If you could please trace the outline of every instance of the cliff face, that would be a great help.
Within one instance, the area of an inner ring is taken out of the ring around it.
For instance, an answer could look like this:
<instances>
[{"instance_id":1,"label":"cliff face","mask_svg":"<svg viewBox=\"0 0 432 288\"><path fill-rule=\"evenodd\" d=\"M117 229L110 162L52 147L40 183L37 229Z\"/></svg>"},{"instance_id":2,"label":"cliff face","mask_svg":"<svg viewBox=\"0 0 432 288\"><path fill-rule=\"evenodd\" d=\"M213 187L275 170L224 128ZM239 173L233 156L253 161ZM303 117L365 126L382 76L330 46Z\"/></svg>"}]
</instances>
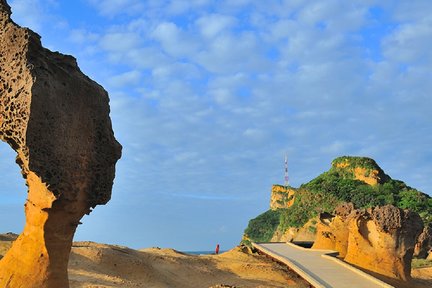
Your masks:
<instances>
[{"instance_id":1,"label":"cliff face","mask_svg":"<svg viewBox=\"0 0 432 288\"><path fill-rule=\"evenodd\" d=\"M121 154L121 147L114 137L109 116L109 100L106 91L80 71L73 57L50 51L42 47L39 36L30 30L18 26L10 19L11 11L5 0L0 1L0 139L8 143L17 153L16 162L20 167L28 188L28 196L25 206L26 222L23 232L0 262L0 287L68 287L67 266L73 235L84 214L89 214L95 206L109 202L115 171L115 164Z\"/></svg>"},{"instance_id":2,"label":"cliff face","mask_svg":"<svg viewBox=\"0 0 432 288\"><path fill-rule=\"evenodd\" d=\"M282 186L280 185L273 185L271 191L270 205L270 209L274 210L282 208L286 208L290 207L294 203L294 199L296 190L294 188Z\"/></svg>"}]
</instances>

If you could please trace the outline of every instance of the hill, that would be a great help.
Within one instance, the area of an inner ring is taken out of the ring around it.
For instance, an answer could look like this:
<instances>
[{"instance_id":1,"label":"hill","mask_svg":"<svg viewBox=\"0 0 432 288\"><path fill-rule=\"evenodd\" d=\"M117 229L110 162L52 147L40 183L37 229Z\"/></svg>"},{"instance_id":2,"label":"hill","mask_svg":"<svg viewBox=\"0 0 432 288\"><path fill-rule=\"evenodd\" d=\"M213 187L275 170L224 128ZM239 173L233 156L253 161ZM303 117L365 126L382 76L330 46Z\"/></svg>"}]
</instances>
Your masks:
<instances>
[{"instance_id":1,"label":"hill","mask_svg":"<svg viewBox=\"0 0 432 288\"><path fill-rule=\"evenodd\" d=\"M342 202L351 202L358 208L365 208L390 204L403 209L408 209L418 212L425 224L432 222L432 197L407 185L402 181L393 179L383 171L373 159L365 157L342 156L333 160L329 170L297 188L287 187L285 197L281 196L283 189L276 189L278 194L272 193L271 203L277 203L277 205L271 205L271 209L251 220L245 231L244 238L247 241L265 242L273 240L289 240L298 236L307 234L311 241L316 230L316 217L323 212L332 213L335 207ZM277 200L272 199L277 196Z\"/></svg>"}]
</instances>

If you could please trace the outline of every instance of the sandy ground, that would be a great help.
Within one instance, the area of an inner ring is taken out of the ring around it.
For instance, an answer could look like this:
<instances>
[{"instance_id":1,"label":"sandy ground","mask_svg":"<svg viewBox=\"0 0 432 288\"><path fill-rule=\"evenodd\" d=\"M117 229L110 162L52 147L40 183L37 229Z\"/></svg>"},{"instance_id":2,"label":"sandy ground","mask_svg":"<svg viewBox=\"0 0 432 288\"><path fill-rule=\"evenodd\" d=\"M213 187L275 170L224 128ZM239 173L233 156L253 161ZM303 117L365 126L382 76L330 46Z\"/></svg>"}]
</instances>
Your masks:
<instances>
[{"instance_id":1,"label":"sandy ground","mask_svg":"<svg viewBox=\"0 0 432 288\"><path fill-rule=\"evenodd\" d=\"M69 275L71 288L134 287L189 287L193 288L208 287L309 287L304 281L281 265L277 264L262 256L245 253L239 247L220 255L198 256L183 254L171 249L148 248L138 251L124 247L84 242L76 242L73 247L69 267Z\"/></svg>"},{"instance_id":2,"label":"sandy ground","mask_svg":"<svg viewBox=\"0 0 432 288\"><path fill-rule=\"evenodd\" d=\"M432 267L428 267L430 268L423 268L413 269L411 275L413 277L413 281L414 285L410 287L416 288L414 287L432 287Z\"/></svg>"},{"instance_id":3,"label":"sandy ground","mask_svg":"<svg viewBox=\"0 0 432 288\"><path fill-rule=\"evenodd\" d=\"M158 288L172 288L177 287L182 288L235 287L239 288L310 287L307 283L285 267L263 256L247 253L247 251L238 247L225 253L218 255L197 256L184 254L171 249L152 248L140 250L135 250L120 246L100 244L89 242L75 242L70 257L69 268L70 288L112 288L117 287L130 288L135 287ZM413 281L409 283L392 281L395 287L408 288L421 288L432 287L432 267L412 270ZM0 234L0 256L5 253L16 235Z\"/></svg>"}]
</instances>

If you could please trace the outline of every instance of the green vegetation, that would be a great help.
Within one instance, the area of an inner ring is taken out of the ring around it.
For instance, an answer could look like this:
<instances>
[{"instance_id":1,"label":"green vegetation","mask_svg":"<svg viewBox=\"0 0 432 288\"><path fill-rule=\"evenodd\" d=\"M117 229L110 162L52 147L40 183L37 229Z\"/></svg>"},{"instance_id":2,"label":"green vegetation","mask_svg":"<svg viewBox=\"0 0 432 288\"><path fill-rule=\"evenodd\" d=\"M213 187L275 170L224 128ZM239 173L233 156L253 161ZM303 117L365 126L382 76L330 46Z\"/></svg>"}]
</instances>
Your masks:
<instances>
[{"instance_id":1,"label":"green vegetation","mask_svg":"<svg viewBox=\"0 0 432 288\"><path fill-rule=\"evenodd\" d=\"M245 233L253 241L264 242L269 241L276 230L283 232L292 227L301 227L308 221L322 212L332 213L335 207L342 202L352 202L356 208L365 208L390 204L405 209L409 209L418 213L426 224L432 222L432 197L408 186L404 182L392 179L386 175L373 159L362 157L349 157L345 156L335 159L332 163L332 167L329 171L325 172L296 190L294 203L291 207L267 212L250 221ZM355 178L352 169L356 167L379 171L382 182L372 186ZM345 163L350 162L348 167L335 167L340 163ZM283 203L289 200L284 198Z\"/></svg>"},{"instance_id":2,"label":"green vegetation","mask_svg":"<svg viewBox=\"0 0 432 288\"><path fill-rule=\"evenodd\" d=\"M317 232L317 228L314 226L309 226L308 229L310 232L315 234Z\"/></svg>"},{"instance_id":3,"label":"green vegetation","mask_svg":"<svg viewBox=\"0 0 432 288\"><path fill-rule=\"evenodd\" d=\"M240 243L240 245L242 245L252 248L253 246L252 247L252 243L251 241L247 239L243 239Z\"/></svg>"},{"instance_id":4,"label":"green vegetation","mask_svg":"<svg viewBox=\"0 0 432 288\"><path fill-rule=\"evenodd\" d=\"M411 265L413 269L421 268L432 267L432 260L424 259L415 259L415 257L412 261Z\"/></svg>"},{"instance_id":5,"label":"green vegetation","mask_svg":"<svg viewBox=\"0 0 432 288\"><path fill-rule=\"evenodd\" d=\"M354 167L359 167L372 170L377 170L382 171L380 167L378 165L373 159L366 157L343 156L342 156L337 158L332 161L332 165L333 167L337 165L338 164L342 164L349 163L349 166Z\"/></svg>"},{"instance_id":6,"label":"green vegetation","mask_svg":"<svg viewBox=\"0 0 432 288\"><path fill-rule=\"evenodd\" d=\"M279 230L284 231L290 227L302 227L310 219L318 215L319 213L327 211L333 211L334 209L341 201L332 195L328 194L324 194L314 193L308 190L304 189L299 189L296 194L294 204L290 207L285 209L281 209L280 216L280 221Z\"/></svg>"},{"instance_id":7,"label":"green vegetation","mask_svg":"<svg viewBox=\"0 0 432 288\"><path fill-rule=\"evenodd\" d=\"M425 223L432 222L432 197L408 186L403 182L398 180L388 179L385 183L372 186L358 180L347 178L336 169L330 169L329 171L322 174L308 183L301 186L301 188L322 195L333 195L338 199L345 202L352 202L358 208L365 208L374 206L391 204L404 209L409 209L419 213ZM331 213L331 210L326 211Z\"/></svg>"},{"instance_id":8,"label":"green vegetation","mask_svg":"<svg viewBox=\"0 0 432 288\"><path fill-rule=\"evenodd\" d=\"M257 242L266 242L270 241L279 224L280 220L280 215L282 208L277 210L270 210L249 221L249 224L245 231L246 236L250 239Z\"/></svg>"}]
</instances>

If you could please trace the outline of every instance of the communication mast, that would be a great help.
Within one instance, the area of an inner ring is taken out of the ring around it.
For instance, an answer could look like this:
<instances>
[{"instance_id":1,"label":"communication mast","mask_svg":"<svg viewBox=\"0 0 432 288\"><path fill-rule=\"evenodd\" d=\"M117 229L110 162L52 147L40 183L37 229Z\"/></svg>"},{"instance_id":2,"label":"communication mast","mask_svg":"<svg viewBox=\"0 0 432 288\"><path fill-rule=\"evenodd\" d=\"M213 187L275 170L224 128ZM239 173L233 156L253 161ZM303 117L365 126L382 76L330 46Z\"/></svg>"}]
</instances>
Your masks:
<instances>
[{"instance_id":1,"label":"communication mast","mask_svg":"<svg viewBox=\"0 0 432 288\"><path fill-rule=\"evenodd\" d=\"M288 157L286 153L285 156L285 174L284 181L285 179L284 186L287 187L289 186L288 166Z\"/></svg>"}]
</instances>

